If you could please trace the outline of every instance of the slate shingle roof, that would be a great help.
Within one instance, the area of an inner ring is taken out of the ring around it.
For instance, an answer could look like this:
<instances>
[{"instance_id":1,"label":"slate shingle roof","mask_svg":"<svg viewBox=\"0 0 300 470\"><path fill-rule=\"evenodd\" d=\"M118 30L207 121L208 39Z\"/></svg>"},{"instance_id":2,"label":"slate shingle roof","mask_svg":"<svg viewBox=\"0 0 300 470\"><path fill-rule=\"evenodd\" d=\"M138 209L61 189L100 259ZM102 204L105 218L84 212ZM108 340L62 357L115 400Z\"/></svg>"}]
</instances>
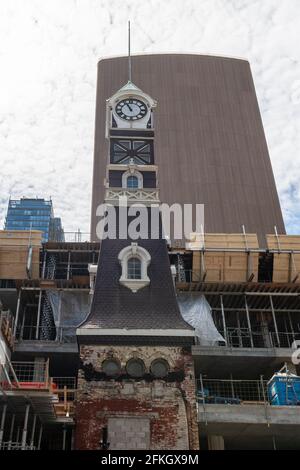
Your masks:
<instances>
[{"instance_id":1,"label":"slate shingle roof","mask_svg":"<svg viewBox=\"0 0 300 470\"><path fill-rule=\"evenodd\" d=\"M148 275L150 279L150 284L135 293L120 284L119 279L121 275L121 267L118 260L118 254L122 249L130 244L131 240L103 240L100 251L98 270L93 300L90 313L86 321L82 324L80 328L100 328L107 329L116 328L139 329L179 329L194 330L182 318L177 302L171 274L167 248L165 240L138 240L138 245L143 247L151 254L151 262L148 268Z\"/></svg>"}]
</instances>

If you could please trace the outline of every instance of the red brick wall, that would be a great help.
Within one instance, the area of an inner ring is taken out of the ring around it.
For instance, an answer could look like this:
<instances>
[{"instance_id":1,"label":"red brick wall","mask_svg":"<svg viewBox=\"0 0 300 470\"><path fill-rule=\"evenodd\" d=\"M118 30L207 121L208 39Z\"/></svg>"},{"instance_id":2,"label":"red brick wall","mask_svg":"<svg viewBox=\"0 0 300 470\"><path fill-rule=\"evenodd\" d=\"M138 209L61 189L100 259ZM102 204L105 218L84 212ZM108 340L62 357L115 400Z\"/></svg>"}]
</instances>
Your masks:
<instances>
[{"instance_id":1,"label":"red brick wall","mask_svg":"<svg viewBox=\"0 0 300 470\"><path fill-rule=\"evenodd\" d=\"M199 444L198 437L198 429L196 416L195 383L193 365L191 354L179 347L131 346L93 346L82 346L80 351L83 368L79 371L78 395L76 406L76 412L75 449L98 449L103 427L107 426L108 419L114 417L146 417L150 419L150 449L197 449ZM136 380L128 378L117 380L110 380L101 374L101 363L109 357L116 357L121 363L124 372L126 363L131 357L138 357L144 361L147 371L155 358L164 358L169 362L171 375L168 381L154 379L148 373L146 380ZM91 375L85 373L86 367L96 373Z\"/></svg>"}]
</instances>

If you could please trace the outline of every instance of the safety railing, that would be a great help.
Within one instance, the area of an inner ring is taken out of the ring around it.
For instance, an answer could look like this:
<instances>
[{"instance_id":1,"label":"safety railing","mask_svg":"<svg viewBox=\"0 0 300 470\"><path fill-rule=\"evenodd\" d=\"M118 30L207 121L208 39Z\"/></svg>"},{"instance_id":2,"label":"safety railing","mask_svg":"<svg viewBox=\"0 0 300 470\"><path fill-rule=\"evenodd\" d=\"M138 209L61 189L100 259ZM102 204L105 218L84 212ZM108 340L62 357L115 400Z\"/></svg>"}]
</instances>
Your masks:
<instances>
[{"instance_id":1,"label":"safety railing","mask_svg":"<svg viewBox=\"0 0 300 470\"><path fill-rule=\"evenodd\" d=\"M21 389L21 390L34 389L50 389L49 370L49 361L43 362L36 361L34 362L13 362L9 364L0 365L0 388L4 390Z\"/></svg>"},{"instance_id":2,"label":"safety railing","mask_svg":"<svg viewBox=\"0 0 300 470\"><path fill-rule=\"evenodd\" d=\"M74 401L76 397L76 377L51 377L51 385L53 394L57 396L57 403L55 404L56 414L59 416L65 416L69 417L72 416L74 407Z\"/></svg>"},{"instance_id":3,"label":"safety railing","mask_svg":"<svg viewBox=\"0 0 300 470\"><path fill-rule=\"evenodd\" d=\"M234 348L291 348L294 342L295 341L300 340L300 333L281 332L269 331L254 331L247 328L233 328L227 327L225 336L223 332L220 332L226 340L228 346Z\"/></svg>"},{"instance_id":4,"label":"safety railing","mask_svg":"<svg viewBox=\"0 0 300 470\"><path fill-rule=\"evenodd\" d=\"M19 382L21 388L29 387L38 388L49 388L49 361L36 361L34 362L12 362L12 365Z\"/></svg>"},{"instance_id":5,"label":"safety railing","mask_svg":"<svg viewBox=\"0 0 300 470\"><path fill-rule=\"evenodd\" d=\"M7 442L2 442L2 444L0 446L0 450L36 450L36 446L25 444L20 443L22 442L15 442L9 441Z\"/></svg>"},{"instance_id":6,"label":"safety railing","mask_svg":"<svg viewBox=\"0 0 300 470\"><path fill-rule=\"evenodd\" d=\"M79 230L74 232L72 231L64 231L64 241L67 242L76 243L85 242L89 242L91 239L91 233L89 232L83 232Z\"/></svg>"},{"instance_id":7,"label":"safety railing","mask_svg":"<svg viewBox=\"0 0 300 470\"><path fill-rule=\"evenodd\" d=\"M43 277L44 279L57 280L70 280L74 278L89 277L88 265L88 261L80 266L76 266L71 263L69 268L66 263L64 264L60 264L51 270L47 268Z\"/></svg>"},{"instance_id":8,"label":"safety railing","mask_svg":"<svg viewBox=\"0 0 300 470\"><path fill-rule=\"evenodd\" d=\"M267 381L262 379L260 380L236 380L204 379L201 377L197 382L197 402L204 404L219 404L238 405L256 403L268 403Z\"/></svg>"},{"instance_id":9,"label":"safety railing","mask_svg":"<svg viewBox=\"0 0 300 470\"><path fill-rule=\"evenodd\" d=\"M36 341L34 340L43 341L47 341L63 343L76 343L76 326L64 327L60 327L42 326L38 327L35 325L25 325L18 328L16 336L17 341Z\"/></svg>"}]
</instances>

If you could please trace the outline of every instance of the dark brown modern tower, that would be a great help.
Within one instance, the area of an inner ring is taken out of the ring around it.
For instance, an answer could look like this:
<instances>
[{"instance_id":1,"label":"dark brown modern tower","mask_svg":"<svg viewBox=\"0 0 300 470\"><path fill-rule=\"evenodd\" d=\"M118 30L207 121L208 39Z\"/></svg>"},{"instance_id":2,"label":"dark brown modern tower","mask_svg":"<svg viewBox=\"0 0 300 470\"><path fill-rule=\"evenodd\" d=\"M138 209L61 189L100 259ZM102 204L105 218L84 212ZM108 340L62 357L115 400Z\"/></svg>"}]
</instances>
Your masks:
<instances>
[{"instance_id":1,"label":"dark brown modern tower","mask_svg":"<svg viewBox=\"0 0 300 470\"><path fill-rule=\"evenodd\" d=\"M205 233L240 233L244 224L247 233L257 233L262 246L265 242L265 234L273 232L276 225L278 233L285 233L283 220L249 63L245 60L229 58L186 54L135 55L132 60L133 81L141 88L147 90L158 102L155 119L156 136L155 147L156 161L160 169L159 187L161 201L168 203L203 203L205 207ZM108 146L105 136L105 100L127 80L127 56L101 60L98 65L95 143L91 227L92 237L96 240L95 229L97 221L96 208L104 199L104 182L108 153Z\"/></svg>"}]
</instances>

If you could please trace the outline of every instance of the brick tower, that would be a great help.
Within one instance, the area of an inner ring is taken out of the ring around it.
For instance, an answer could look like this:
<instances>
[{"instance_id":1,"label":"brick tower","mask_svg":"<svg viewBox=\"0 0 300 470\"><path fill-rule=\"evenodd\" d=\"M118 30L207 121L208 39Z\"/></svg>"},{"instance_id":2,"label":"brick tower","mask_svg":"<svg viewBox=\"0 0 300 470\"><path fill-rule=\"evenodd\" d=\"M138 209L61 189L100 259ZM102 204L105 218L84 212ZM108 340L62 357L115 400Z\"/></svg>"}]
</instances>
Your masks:
<instances>
[{"instance_id":1,"label":"brick tower","mask_svg":"<svg viewBox=\"0 0 300 470\"><path fill-rule=\"evenodd\" d=\"M77 331L77 336L80 347L80 365L78 381L78 396L76 410L76 449L97 449L101 448L120 449L199 449L196 413L194 368L191 353L191 347L194 341L194 330L182 318L178 307L171 273L166 240L162 237L161 223L158 215L159 225L155 238L150 224L143 222L139 228L140 238L132 237L129 232L124 237L124 225L117 223L114 237L110 236L102 240L90 315ZM120 214L120 200L126 198L127 229L133 220L132 215L147 212L147 221L153 211L159 214L158 171L154 158L154 130L153 111L157 102L130 81L107 101L106 118L106 136L109 141L109 158L105 183L105 204Z\"/></svg>"}]
</instances>

